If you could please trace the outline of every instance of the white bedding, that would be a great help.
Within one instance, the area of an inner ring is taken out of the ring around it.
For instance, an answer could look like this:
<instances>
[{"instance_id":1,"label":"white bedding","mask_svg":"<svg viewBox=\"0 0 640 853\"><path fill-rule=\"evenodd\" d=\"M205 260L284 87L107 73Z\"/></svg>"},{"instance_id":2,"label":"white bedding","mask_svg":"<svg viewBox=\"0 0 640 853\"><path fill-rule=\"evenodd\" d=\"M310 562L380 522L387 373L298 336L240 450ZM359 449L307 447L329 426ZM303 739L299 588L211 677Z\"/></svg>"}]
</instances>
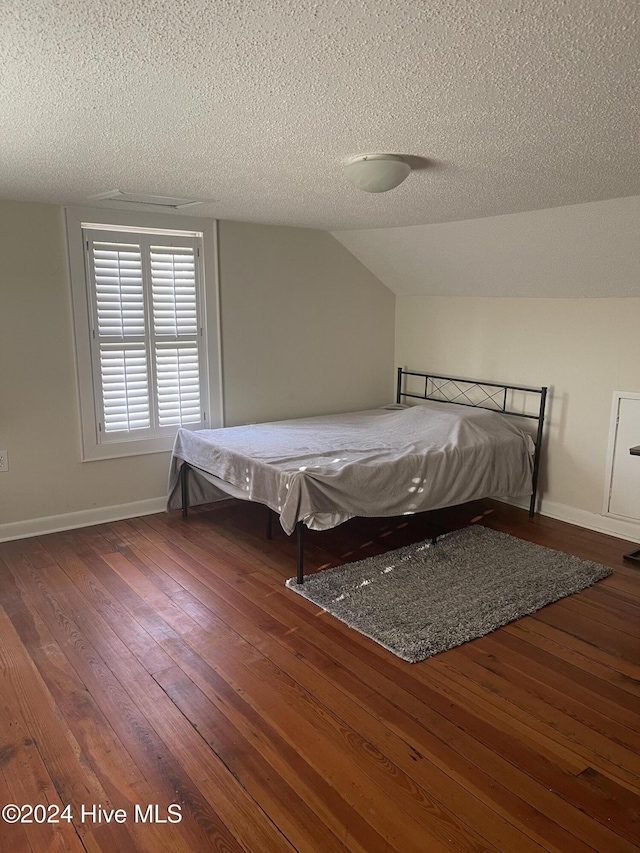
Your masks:
<instances>
[{"instance_id":1,"label":"white bedding","mask_svg":"<svg viewBox=\"0 0 640 853\"><path fill-rule=\"evenodd\" d=\"M189 478L189 504L208 502L227 494L262 503L279 513L282 528L290 534L299 519L312 529L328 529L356 516L375 517L396 516L464 503L479 498L532 494L533 440L508 416L485 410L429 401L415 406L394 406L359 412L200 431L178 430L169 473L168 510L181 507L179 472L184 461L208 474L207 478L192 472Z\"/></svg>"},{"instance_id":2,"label":"white bedding","mask_svg":"<svg viewBox=\"0 0 640 853\"><path fill-rule=\"evenodd\" d=\"M299 519L314 530L325 530L356 516L395 516L464 503L478 498L530 495L534 445L529 435L509 418L494 411L430 402L416 406L392 406L368 411L209 430L178 430L170 464L168 510L181 507L180 468L184 461L201 470L189 477L189 504L204 503L228 495L265 504L278 513L285 533L292 533Z\"/></svg>"}]
</instances>

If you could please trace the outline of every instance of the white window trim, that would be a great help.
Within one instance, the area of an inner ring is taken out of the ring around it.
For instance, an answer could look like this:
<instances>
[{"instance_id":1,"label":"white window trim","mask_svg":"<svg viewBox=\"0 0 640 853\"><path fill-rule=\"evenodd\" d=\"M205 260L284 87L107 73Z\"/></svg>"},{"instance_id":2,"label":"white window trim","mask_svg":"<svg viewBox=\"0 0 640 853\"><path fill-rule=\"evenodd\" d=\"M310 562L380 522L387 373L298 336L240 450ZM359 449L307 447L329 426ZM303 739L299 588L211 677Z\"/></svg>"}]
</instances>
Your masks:
<instances>
[{"instance_id":1,"label":"white window trim","mask_svg":"<svg viewBox=\"0 0 640 853\"><path fill-rule=\"evenodd\" d=\"M204 401L209 415L208 428L216 428L224 424L221 365L221 342L218 237L217 221L189 216L78 207L67 207L65 211L73 314L75 354L80 421L82 461L100 460L171 451L175 437L150 438L101 444L97 441L97 426L91 360L89 310L82 229L82 223L91 223L142 230L146 228L164 229L174 231L194 231L202 233L202 262L205 296L205 307L206 359L202 368L205 374L205 387L209 399Z\"/></svg>"}]
</instances>

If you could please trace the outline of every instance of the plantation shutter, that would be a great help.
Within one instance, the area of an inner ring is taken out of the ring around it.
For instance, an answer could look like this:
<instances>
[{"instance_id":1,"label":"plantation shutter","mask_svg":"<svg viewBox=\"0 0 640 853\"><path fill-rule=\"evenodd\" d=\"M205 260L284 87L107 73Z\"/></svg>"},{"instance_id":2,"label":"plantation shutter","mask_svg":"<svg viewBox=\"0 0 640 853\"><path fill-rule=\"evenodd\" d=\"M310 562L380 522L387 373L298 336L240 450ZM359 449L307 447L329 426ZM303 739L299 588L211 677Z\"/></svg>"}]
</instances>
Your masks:
<instances>
[{"instance_id":1,"label":"plantation shutter","mask_svg":"<svg viewBox=\"0 0 640 853\"><path fill-rule=\"evenodd\" d=\"M92 360L99 443L171 435L181 424L196 428L204 425L204 414L201 409L202 351L197 253L198 240L192 237L161 237L138 233L95 231L85 230L92 322Z\"/></svg>"},{"instance_id":2,"label":"plantation shutter","mask_svg":"<svg viewBox=\"0 0 640 853\"><path fill-rule=\"evenodd\" d=\"M159 428L200 423L200 383L198 349L198 331L197 294L194 249L186 247L178 248L152 245L150 251L153 315L154 354Z\"/></svg>"}]
</instances>

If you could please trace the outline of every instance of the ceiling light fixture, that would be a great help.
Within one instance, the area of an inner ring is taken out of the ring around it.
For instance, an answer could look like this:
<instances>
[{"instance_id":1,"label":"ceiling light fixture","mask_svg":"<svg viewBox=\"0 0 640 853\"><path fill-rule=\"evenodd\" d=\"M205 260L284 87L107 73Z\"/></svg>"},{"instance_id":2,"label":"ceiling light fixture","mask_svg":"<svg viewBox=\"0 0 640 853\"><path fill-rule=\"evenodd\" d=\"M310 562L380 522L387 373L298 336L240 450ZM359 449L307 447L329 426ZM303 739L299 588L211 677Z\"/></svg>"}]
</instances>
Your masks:
<instances>
[{"instance_id":1,"label":"ceiling light fixture","mask_svg":"<svg viewBox=\"0 0 640 853\"><path fill-rule=\"evenodd\" d=\"M406 179L411 171L411 167L401 156L390 154L365 154L354 158L346 164L345 170L348 179L358 188L364 191L373 193L386 192L396 187Z\"/></svg>"}]
</instances>

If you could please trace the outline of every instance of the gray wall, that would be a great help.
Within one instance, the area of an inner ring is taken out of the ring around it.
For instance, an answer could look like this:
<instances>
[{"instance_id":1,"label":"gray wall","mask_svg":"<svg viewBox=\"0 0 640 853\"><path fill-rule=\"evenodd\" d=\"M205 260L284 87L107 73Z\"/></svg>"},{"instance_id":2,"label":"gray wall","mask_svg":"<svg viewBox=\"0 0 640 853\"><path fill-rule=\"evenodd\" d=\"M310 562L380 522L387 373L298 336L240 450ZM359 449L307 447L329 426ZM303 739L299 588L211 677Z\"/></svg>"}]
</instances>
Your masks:
<instances>
[{"instance_id":1,"label":"gray wall","mask_svg":"<svg viewBox=\"0 0 640 853\"><path fill-rule=\"evenodd\" d=\"M392 396L395 296L328 234L314 230L223 222L220 227L223 374L228 424L369 407L388 401ZM105 461L81 462L79 421L73 347L72 321L63 214L58 206L0 201L0 449L9 451L10 471L0 474L0 540L161 509L166 489L169 453Z\"/></svg>"},{"instance_id":2,"label":"gray wall","mask_svg":"<svg viewBox=\"0 0 640 853\"><path fill-rule=\"evenodd\" d=\"M221 311L223 319L223 365L226 419L228 425L266 420L361 409L390 402L393 392L393 377L395 296L330 235L322 231L230 222L220 222Z\"/></svg>"}]
</instances>

